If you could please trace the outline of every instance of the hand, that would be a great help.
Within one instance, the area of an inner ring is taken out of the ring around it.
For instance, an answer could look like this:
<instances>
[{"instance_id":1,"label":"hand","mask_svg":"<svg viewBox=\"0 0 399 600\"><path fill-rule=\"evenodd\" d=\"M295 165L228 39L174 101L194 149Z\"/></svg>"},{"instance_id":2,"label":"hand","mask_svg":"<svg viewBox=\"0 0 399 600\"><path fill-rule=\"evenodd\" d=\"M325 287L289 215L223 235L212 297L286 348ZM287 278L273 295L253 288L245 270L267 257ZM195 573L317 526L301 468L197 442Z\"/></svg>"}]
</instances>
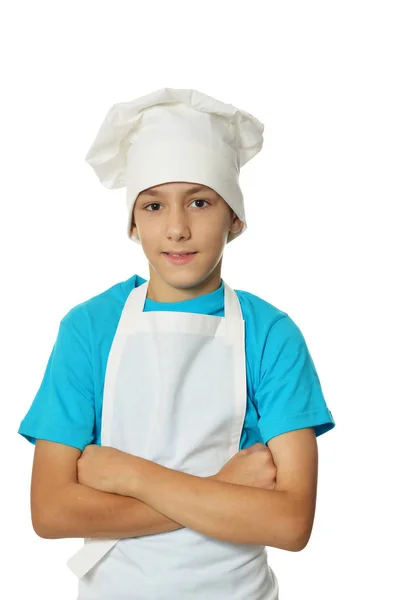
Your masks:
<instances>
[{"instance_id":1,"label":"hand","mask_svg":"<svg viewBox=\"0 0 399 600\"><path fill-rule=\"evenodd\" d=\"M77 462L77 466L78 482L101 491L115 493L123 495L130 495L126 491L132 487L127 484L131 482L135 474L135 456L121 451L115 448L106 446L87 445Z\"/></svg>"},{"instance_id":2,"label":"hand","mask_svg":"<svg viewBox=\"0 0 399 600\"><path fill-rule=\"evenodd\" d=\"M273 461L272 455L268 447L262 443L258 442L253 445L238 452L232 457L212 479L252 487L256 487L271 490L275 490L277 469Z\"/></svg>"}]
</instances>

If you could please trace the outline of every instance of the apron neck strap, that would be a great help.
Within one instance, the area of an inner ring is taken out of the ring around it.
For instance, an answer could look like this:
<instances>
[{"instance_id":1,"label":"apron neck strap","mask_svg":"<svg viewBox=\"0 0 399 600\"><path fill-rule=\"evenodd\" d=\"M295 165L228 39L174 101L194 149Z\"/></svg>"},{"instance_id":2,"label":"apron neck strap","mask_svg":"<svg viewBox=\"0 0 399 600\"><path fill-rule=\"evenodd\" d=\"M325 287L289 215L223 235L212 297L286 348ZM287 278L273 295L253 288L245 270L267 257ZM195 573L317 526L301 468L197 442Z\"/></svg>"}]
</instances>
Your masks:
<instances>
[{"instance_id":1,"label":"apron neck strap","mask_svg":"<svg viewBox=\"0 0 399 600\"><path fill-rule=\"evenodd\" d=\"M243 317L239 300L237 295L231 287L223 280L224 284L224 318L238 320L242 320ZM143 312L148 290L149 281L148 281L135 288L134 301L139 312Z\"/></svg>"}]
</instances>

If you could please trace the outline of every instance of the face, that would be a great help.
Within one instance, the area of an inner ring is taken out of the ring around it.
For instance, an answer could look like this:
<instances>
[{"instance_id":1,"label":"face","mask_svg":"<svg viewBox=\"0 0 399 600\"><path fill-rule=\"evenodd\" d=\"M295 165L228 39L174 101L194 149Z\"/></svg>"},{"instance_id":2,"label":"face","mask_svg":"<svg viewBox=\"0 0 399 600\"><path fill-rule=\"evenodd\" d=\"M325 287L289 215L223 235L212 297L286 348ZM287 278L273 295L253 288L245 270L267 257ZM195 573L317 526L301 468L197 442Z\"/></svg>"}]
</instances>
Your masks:
<instances>
[{"instance_id":1,"label":"face","mask_svg":"<svg viewBox=\"0 0 399 600\"><path fill-rule=\"evenodd\" d=\"M150 267L149 297L159 301L170 302L191 298L217 289L220 285L220 279L222 255L230 231L235 233L241 230L243 224L222 197L209 187L193 183L181 182L172 182L155 186L141 192L135 202L132 224L132 232L139 238ZM180 253L195 253L187 259L174 261L172 257L168 258L167 253Z\"/></svg>"}]
</instances>

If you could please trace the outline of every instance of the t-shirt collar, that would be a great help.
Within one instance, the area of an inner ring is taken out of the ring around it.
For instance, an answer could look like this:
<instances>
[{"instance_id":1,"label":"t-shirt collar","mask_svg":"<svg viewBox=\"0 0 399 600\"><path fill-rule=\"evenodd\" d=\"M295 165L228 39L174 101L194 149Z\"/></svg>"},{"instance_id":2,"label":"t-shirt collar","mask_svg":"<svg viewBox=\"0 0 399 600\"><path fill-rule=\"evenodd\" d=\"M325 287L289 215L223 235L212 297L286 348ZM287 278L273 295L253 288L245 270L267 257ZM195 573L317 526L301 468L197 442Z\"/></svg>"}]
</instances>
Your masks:
<instances>
[{"instance_id":1,"label":"t-shirt collar","mask_svg":"<svg viewBox=\"0 0 399 600\"><path fill-rule=\"evenodd\" d=\"M224 307L224 282L222 278L220 287L209 293L194 298L181 301L164 303L153 300L147 297L144 306L144 310L158 310L199 313L204 314L216 314Z\"/></svg>"}]
</instances>

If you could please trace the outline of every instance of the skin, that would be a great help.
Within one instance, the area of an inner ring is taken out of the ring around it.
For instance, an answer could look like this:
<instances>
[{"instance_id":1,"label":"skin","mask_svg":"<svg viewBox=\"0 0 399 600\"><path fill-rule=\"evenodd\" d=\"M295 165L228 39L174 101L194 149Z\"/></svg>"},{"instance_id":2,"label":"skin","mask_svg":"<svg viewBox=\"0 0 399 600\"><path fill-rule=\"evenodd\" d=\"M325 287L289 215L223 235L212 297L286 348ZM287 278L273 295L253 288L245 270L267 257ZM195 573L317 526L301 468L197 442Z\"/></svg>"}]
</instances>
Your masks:
<instances>
[{"instance_id":1,"label":"skin","mask_svg":"<svg viewBox=\"0 0 399 600\"><path fill-rule=\"evenodd\" d=\"M159 302L174 302L186 300L210 293L221 285L221 271L223 252L230 232L236 233L242 230L243 224L222 197L211 188L190 182L171 182L151 187L142 191L137 198L133 210L131 233L140 239L145 256L148 260L150 273L148 289L148 297ZM175 265L162 255L163 251L181 251L197 252L195 258L186 265ZM193 187L200 188L196 193L189 192Z\"/></svg>"},{"instance_id":2,"label":"skin","mask_svg":"<svg viewBox=\"0 0 399 600\"><path fill-rule=\"evenodd\" d=\"M215 476L203 478L176 471L106 446L88 445L81 454L77 449L43 440L37 440L32 486L32 518L37 534L47 538L76 537L123 538L177 530L182 527L188 527L216 539L245 544L259 544L294 551L302 550L309 540L315 511L317 476L317 445L313 428L289 432L271 439L268 444L274 461L268 466L262 460L267 451L261 444L257 456L240 453L234 457L236 472L245 478L222 479ZM222 257L229 233L239 233L243 224L224 200L213 190L205 186L195 193L189 191L195 184L187 182L172 182L144 190L139 194L134 207L131 232L139 238L149 263L150 275L148 291L149 298L163 302L182 301L212 292L220 286ZM174 265L163 256L162 251L197 251L195 258L186 265ZM268 489L254 486L257 474L265 475L272 465L273 486ZM251 473L255 479L247 481Z\"/></svg>"},{"instance_id":3,"label":"skin","mask_svg":"<svg viewBox=\"0 0 399 600\"><path fill-rule=\"evenodd\" d=\"M211 537L237 543L266 545L294 551L303 550L309 538L314 516L317 474L317 446L313 429L309 428L279 436L270 442L278 476L276 489L261 489L245 485L237 485L212 478L201 478L167 468L152 462L109 447L92 445L86 447L78 463L78 483L106 492L134 497L173 520ZM188 299L212 292L220 286L222 258L229 232L239 232L243 224L223 199L213 189L203 186L201 192L189 193L192 183L174 182L153 187L140 193L136 201L133 214L131 233L139 238L149 263L150 273L148 297L160 302L174 302ZM186 265L175 265L163 257L162 251L197 251L196 258Z\"/></svg>"},{"instance_id":4,"label":"skin","mask_svg":"<svg viewBox=\"0 0 399 600\"><path fill-rule=\"evenodd\" d=\"M219 480L215 477L200 477L173 470L148 460L128 454L111 447L91 445L87 446L78 462L78 479L81 484L106 492L135 497L165 516L209 537L235 543L271 546L291 551L300 551L305 547L310 537L315 511L317 479L317 444L313 428L307 428L280 435L270 441L277 474L276 486L272 489L265 489L244 485L238 485ZM244 453L244 460L248 460L248 452ZM251 452L259 452L254 447Z\"/></svg>"}]
</instances>

